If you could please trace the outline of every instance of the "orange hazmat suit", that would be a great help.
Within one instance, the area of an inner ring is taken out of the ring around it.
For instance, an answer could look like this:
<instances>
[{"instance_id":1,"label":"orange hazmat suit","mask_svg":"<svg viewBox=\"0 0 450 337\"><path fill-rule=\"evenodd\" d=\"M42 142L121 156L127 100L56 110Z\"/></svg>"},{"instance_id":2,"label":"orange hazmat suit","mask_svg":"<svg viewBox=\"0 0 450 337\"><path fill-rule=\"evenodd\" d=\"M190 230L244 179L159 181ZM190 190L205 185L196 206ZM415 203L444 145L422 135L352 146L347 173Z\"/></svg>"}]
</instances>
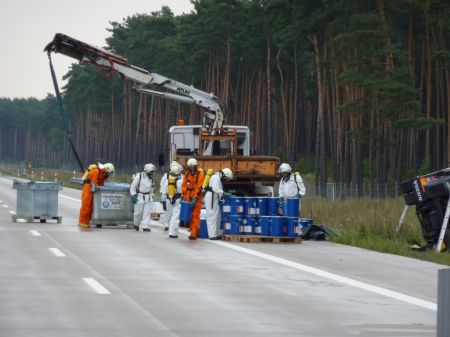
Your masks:
<instances>
[{"instance_id":1,"label":"orange hazmat suit","mask_svg":"<svg viewBox=\"0 0 450 337\"><path fill-rule=\"evenodd\" d=\"M103 186L107 178L107 174L105 168L99 168L96 164L91 164L85 173L83 177L83 184L81 200L81 205L79 217L79 226L84 228L90 227L90 222L92 218L93 206L93 192L91 192L91 184L94 183L99 186Z\"/></svg>"},{"instance_id":2,"label":"orange hazmat suit","mask_svg":"<svg viewBox=\"0 0 450 337\"><path fill-rule=\"evenodd\" d=\"M198 169L194 174L190 173L189 171L184 175L182 187L182 196L186 202L191 202L195 198L197 199L196 203L193 207L191 220L189 225L190 227L191 236L197 238L200 225L200 217L202 202L202 187L203 181L205 177L204 173L202 169Z\"/></svg>"}]
</instances>

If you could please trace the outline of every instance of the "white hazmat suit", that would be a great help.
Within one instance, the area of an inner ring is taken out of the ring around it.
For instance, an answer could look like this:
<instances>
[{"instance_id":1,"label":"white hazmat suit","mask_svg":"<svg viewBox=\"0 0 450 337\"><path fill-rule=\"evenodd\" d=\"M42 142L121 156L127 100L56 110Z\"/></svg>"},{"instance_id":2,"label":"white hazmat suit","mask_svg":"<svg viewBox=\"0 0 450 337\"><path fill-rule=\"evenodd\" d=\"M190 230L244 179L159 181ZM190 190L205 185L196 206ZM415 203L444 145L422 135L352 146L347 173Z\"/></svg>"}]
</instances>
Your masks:
<instances>
[{"instance_id":1,"label":"white hazmat suit","mask_svg":"<svg viewBox=\"0 0 450 337\"><path fill-rule=\"evenodd\" d=\"M295 198L299 196L304 196L306 191L305 185L301 176L291 173L287 178L283 178L280 180L279 191L279 196L285 199L290 198Z\"/></svg>"},{"instance_id":2,"label":"white hazmat suit","mask_svg":"<svg viewBox=\"0 0 450 337\"><path fill-rule=\"evenodd\" d=\"M145 172L141 172L135 176L132 183L130 187L130 195L137 195L137 202L134 206L134 226L140 229L145 230L143 229L149 230L151 219L151 208L153 196L154 186L154 182L153 178L149 178Z\"/></svg>"},{"instance_id":3,"label":"white hazmat suit","mask_svg":"<svg viewBox=\"0 0 450 337\"><path fill-rule=\"evenodd\" d=\"M167 230L169 226L169 222L172 215L172 208L169 210L167 198L168 186L168 177L169 173L166 172L161 179L160 184L161 202L165 202L166 204L166 208L165 213L162 214L161 218L161 222L164 226L166 230Z\"/></svg>"},{"instance_id":4,"label":"white hazmat suit","mask_svg":"<svg viewBox=\"0 0 450 337\"><path fill-rule=\"evenodd\" d=\"M305 195L306 191L305 185L302 178L299 174L294 174L292 171L289 176L281 178L279 186L279 197L284 199L293 198L299 198ZM300 199L299 206L299 215L301 208L301 199Z\"/></svg>"},{"instance_id":5,"label":"white hazmat suit","mask_svg":"<svg viewBox=\"0 0 450 337\"><path fill-rule=\"evenodd\" d=\"M167 206L167 210L166 214L170 214L170 218L168 218L169 226L169 237L178 237L178 228L180 220L179 217L180 217L181 203L180 199L182 191L182 184L183 180L181 174L177 175L169 174L169 178L176 178L176 192L175 196L171 198L169 195L167 198L166 204Z\"/></svg>"},{"instance_id":6,"label":"white hazmat suit","mask_svg":"<svg viewBox=\"0 0 450 337\"><path fill-rule=\"evenodd\" d=\"M221 215L219 202L221 198L224 193L220 173L219 171L211 176L207 190L204 198L204 202L206 210L206 217L208 233L209 238L216 238L220 236L220 229Z\"/></svg>"}]
</instances>

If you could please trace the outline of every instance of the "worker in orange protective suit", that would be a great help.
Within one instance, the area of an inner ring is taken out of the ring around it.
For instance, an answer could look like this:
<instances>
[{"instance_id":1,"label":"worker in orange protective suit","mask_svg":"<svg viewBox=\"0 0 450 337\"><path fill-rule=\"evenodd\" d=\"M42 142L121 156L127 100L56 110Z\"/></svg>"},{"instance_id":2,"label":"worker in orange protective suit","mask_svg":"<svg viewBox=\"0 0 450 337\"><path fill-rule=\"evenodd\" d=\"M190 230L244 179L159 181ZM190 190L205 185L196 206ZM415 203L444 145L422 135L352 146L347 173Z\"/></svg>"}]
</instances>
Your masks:
<instances>
[{"instance_id":1,"label":"worker in orange protective suit","mask_svg":"<svg viewBox=\"0 0 450 337\"><path fill-rule=\"evenodd\" d=\"M196 240L198 234L200 223L200 217L202 202L202 187L203 181L205 177L204 173L202 169L197 167L197 160L194 158L190 158L187 162L188 170L185 174L183 179L182 190L182 201L191 202L193 205L191 220L189 224L190 232L189 240Z\"/></svg>"},{"instance_id":2,"label":"worker in orange protective suit","mask_svg":"<svg viewBox=\"0 0 450 337\"><path fill-rule=\"evenodd\" d=\"M83 176L83 185L81 201L81 205L79 217L79 226L83 228L89 228L92 217L93 207L93 193L91 190L91 184L102 186L107 179L114 174L114 168L113 164L109 163L104 164L97 163L99 164L91 164L85 172Z\"/></svg>"}]
</instances>

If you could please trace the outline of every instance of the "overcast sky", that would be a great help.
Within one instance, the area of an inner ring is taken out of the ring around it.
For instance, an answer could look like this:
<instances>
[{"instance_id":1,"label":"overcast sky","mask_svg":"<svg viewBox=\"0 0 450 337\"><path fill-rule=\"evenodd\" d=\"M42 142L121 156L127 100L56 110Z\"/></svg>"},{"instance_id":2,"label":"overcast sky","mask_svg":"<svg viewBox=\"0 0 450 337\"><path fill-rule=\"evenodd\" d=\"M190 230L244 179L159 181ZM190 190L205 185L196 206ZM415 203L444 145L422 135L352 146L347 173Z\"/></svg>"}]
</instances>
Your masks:
<instances>
[{"instance_id":1,"label":"overcast sky","mask_svg":"<svg viewBox=\"0 0 450 337\"><path fill-rule=\"evenodd\" d=\"M109 22L113 21L122 22L124 18L137 13L150 13L161 9L163 5L169 6L176 15L192 12L193 7L189 0L42 0L2 0L0 10L0 97L19 98L35 97L39 99L45 98L48 92L54 94L49 68L47 55L42 51L47 43L51 41L56 33L63 33L85 42L102 47L106 44L104 39L110 35L105 29L110 27ZM61 54L52 54L52 60L58 77L60 88L64 84L61 80L62 76L67 72L73 60Z\"/></svg>"}]
</instances>

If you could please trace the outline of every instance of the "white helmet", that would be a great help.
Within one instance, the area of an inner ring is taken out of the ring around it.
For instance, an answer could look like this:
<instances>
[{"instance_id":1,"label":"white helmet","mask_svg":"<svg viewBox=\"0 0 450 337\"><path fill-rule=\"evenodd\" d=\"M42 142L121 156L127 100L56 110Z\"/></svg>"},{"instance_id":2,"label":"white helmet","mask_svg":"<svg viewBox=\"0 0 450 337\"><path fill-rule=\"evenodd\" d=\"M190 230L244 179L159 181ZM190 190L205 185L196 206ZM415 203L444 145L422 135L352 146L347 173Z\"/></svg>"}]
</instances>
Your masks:
<instances>
[{"instance_id":1,"label":"white helmet","mask_svg":"<svg viewBox=\"0 0 450 337\"><path fill-rule=\"evenodd\" d=\"M110 176L114 174L115 170L114 165L111 163L107 163L103 165L105 170Z\"/></svg>"},{"instance_id":2,"label":"white helmet","mask_svg":"<svg viewBox=\"0 0 450 337\"><path fill-rule=\"evenodd\" d=\"M181 167L177 162L170 164L170 173L175 174L173 175L177 175L181 173Z\"/></svg>"},{"instance_id":3,"label":"white helmet","mask_svg":"<svg viewBox=\"0 0 450 337\"><path fill-rule=\"evenodd\" d=\"M231 179L233 179L233 174L231 169L227 168L225 168L221 169L222 172L224 177L228 180Z\"/></svg>"},{"instance_id":4,"label":"white helmet","mask_svg":"<svg viewBox=\"0 0 450 337\"><path fill-rule=\"evenodd\" d=\"M279 172L282 173L284 173L292 171L292 169L290 165L286 163L282 163L279 168Z\"/></svg>"},{"instance_id":5,"label":"white helmet","mask_svg":"<svg viewBox=\"0 0 450 337\"><path fill-rule=\"evenodd\" d=\"M144 168L144 172L148 174L149 173L155 171L156 169L155 165L154 165L150 163L146 164L145 164Z\"/></svg>"},{"instance_id":6,"label":"white helmet","mask_svg":"<svg viewBox=\"0 0 450 337\"><path fill-rule=\"evenodd\" d=\"M191 166L197 166L198 164L196 159L195 158L191 158L187 161L187 165L188 167Z\"/></svg>"}]
</instances>

